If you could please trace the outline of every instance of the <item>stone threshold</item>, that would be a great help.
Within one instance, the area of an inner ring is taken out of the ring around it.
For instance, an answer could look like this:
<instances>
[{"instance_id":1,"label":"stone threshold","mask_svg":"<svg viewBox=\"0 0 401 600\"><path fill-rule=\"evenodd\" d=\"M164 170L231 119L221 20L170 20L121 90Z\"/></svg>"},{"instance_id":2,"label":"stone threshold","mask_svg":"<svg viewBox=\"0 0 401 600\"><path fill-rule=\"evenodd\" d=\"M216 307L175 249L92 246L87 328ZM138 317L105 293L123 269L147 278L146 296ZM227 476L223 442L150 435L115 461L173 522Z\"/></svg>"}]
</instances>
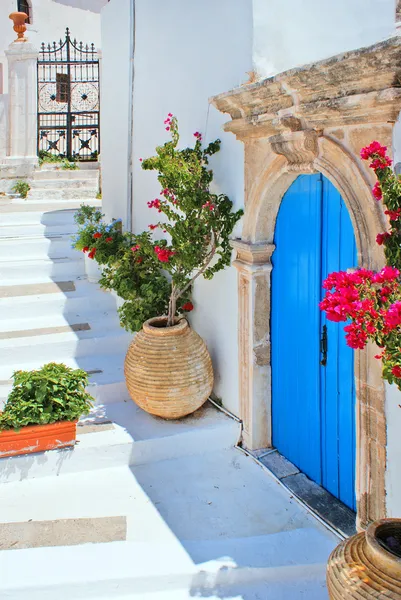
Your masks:
<instances>
[{"instance_id":1,"label":"stone threshold","mask_svg":"<svg viewBox=\"0 0 401 600\"><path fill-rule=\"evenodd\" d=\"M74 324L62 326L49 327L33 329L12 331L0 332L0 340L12 339L28 337L33 337L47 335L66 333L76 332L83 331L87 331L91 329L89 323L77 323L79 324Z\"/></svg>"},{"instance_id":2,"label":"stone threshold","mask_svg":"<svg viewBox=\"0 0 401 600\"><path fill-rule=\"evenodd\" d=\"M356 513L354 512L322 487L311 480L294 465L283 456L276 449L264 449L249 453L254 457L254 459L266 468L295 496L315 514L343 537L348 537L356 533Z\"/></svg>"},{"instance_id":3,"label":"stone threshold","mask_svg":"<svg viewBox=\"0 0 401 600\"><path fill-rule=\"evenodd\" d=\"M37 295L71 292L75 292L76 288L73 281L62 281L60 282L53 282L39 283L4 286L0 286L0 298L7 298L24 296Z\"/></svg>"},{"instance_id":4,"label":"stone threshold","mask_svg":"<svg viewBox=\"0 0 401 600\"><path fill-rule=\"evenodd\" d=\"M12 550L45 547L68 546L92 543L105 543L126 540L127 526L127 520L125 516L118 516L114 517L84 518L37 521L30 520L26 522L0 523L0 550Z\"/></svg>"}]
</instances>

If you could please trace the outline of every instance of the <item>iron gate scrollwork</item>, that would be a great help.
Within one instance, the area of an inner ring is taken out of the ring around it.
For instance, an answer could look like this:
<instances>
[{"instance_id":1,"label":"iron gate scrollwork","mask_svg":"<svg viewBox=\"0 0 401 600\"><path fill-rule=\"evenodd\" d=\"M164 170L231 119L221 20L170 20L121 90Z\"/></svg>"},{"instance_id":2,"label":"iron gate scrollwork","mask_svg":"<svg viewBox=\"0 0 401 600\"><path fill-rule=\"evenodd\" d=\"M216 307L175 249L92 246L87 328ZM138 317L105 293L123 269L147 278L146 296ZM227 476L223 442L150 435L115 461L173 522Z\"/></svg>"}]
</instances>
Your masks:
<instances>
[{"instance_id":1,"label":"iron gate scrollwork","mask_svg":"<svg viewBox=\"0 0 401 600\"><path fill-rule=\"evenodd\" d=\"M82 161L97 160L100 149L100 134L99 130L100 118L99 69L99 58L93 43L89 45L72 39L67 27L65 40L60 42L41 46L38 62L38 154L46 152L59 157Z\"/></svg>"}]
</instances>

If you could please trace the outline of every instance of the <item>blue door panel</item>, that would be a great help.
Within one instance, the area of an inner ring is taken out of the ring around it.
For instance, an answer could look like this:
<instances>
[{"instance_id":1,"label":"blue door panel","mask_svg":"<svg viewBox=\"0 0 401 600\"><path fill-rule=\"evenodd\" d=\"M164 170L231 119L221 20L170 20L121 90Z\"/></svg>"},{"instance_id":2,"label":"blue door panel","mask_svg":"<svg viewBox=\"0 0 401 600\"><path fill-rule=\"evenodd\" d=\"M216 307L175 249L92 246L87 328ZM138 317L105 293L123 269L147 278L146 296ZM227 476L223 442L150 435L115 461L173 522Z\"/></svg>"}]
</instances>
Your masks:
<instances>
[{"instance_id":1,"label":"blue door panel","mask_svg":"<svg viewBox=\"0 0 401 600\"><path fill-rule=\"evenodd\" d=\"M354 234L348 211L339 193L327 179L319 175L299 176L284 196L277 219L275 233L276 249L272 258L272 317L271 328L272 346L273 444L290 460L315 481L322 485L351 508L355 508L355 401L353 351L346 346L343 325L326 321L317 304L323 295L322 282L329 272L347 269L356 265L356 250ZM326 367L320 365L320 338L324 324L328 334L328 358Z\"/></svg>"}]
</instances>

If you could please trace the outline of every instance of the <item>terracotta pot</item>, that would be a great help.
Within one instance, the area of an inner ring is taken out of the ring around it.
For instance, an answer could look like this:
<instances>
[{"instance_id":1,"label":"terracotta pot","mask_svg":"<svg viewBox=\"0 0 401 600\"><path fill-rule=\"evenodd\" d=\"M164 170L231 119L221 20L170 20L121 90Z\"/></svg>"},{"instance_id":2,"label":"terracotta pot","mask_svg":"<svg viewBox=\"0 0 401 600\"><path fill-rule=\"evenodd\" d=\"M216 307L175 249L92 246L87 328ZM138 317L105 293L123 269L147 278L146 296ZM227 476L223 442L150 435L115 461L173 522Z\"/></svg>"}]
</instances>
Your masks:
<instances>
[{"instance_id":1,"label":"terracotta pot","mask_svg":"<svg viewBox=\"0 0 401 600\"><path fill-rule=\"evenodd\" d=\"M383 519L371 524L365 532L356 535L341 543L332 553L328 561L327 574L327 585L331 600L362 599L383 599L401 600L401 519Z\"/></svg>"},{"instance_id":2,"label":"terracotta pot","mask_svg":"<svg viewBox=\"0 0 401 600\"><path fill-rule=\"evenodd\" d=\"M18 35L16 42L23 42L27 40L24 35L27 28L25 22L28 17L27 13L21 12L14 12L9 15L9 17L14 23L14 30Z\"/></svg>"},{"instance_id":3,"label":"terracotta pot","mask_svg":"<svg viewBox=\"0 0 401 600\"><path fill-rule=\"evenodd\" d=\"M209 396L213 387L213 371L211 359L205 344L199 335L191 329L185 318L172 327L166 327L166 317L157 317L144 323L143 328L135 337L128 350L125 362L125 374L127 386L131 397L143 410L166 419L177 419L192 413L202 406Z\"/></svg>"},{"instance_id":4,"label":"terracotta pot","mask_svg":"<svg viewBox=\"0 0 401 600\"><path fill-rule=\"evenodd\" d=\"M75 445L76 437L76 422L65 421L61 421L52 424L44 425L27 426L23 427L19 430L6 430L0 432L0 458L46 451L47 450L58 449Z\"/></svg>"}]
</instances>

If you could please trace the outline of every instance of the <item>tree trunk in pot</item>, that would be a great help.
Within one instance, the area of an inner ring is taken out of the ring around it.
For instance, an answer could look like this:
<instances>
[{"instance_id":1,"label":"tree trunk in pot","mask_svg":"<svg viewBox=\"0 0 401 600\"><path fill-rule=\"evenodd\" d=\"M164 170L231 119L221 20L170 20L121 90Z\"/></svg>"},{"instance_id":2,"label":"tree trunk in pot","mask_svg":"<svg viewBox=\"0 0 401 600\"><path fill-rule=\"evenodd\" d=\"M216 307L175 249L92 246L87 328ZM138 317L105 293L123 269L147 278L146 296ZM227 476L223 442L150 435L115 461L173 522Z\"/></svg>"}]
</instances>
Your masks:
<instances>
[{"instance_id":1,"label":"tree trunk in pot","mask_svg":"<svg viewBox=\"0 0 401 600\"><path fill-rule=\"evenodd\" d=\"M125 362L125 374L128 390L135 403L148 413L167 419L177 419L192 413L202 406L209 396L213 387L213 371L211 359L205 344L198 334L190 328L188 322L184 319L174 326L166 327L167 317L158 317L145 322L142 329L135 337L128 350Z\"/></svg>"},{"instance_id":2,"label":"tree trunk in pot","mask_svg":"<svg viewBox=\"0 0 401 600\"><path fill-rule=\"evenodd\" d=\"M340 544L332 553L329 559L327 570L327 583L329 594L331 600L361 600L382 599L401 600L401 519L383 519L370 525L367 530L348 539Z\"/></svg>"}]
</instances>

